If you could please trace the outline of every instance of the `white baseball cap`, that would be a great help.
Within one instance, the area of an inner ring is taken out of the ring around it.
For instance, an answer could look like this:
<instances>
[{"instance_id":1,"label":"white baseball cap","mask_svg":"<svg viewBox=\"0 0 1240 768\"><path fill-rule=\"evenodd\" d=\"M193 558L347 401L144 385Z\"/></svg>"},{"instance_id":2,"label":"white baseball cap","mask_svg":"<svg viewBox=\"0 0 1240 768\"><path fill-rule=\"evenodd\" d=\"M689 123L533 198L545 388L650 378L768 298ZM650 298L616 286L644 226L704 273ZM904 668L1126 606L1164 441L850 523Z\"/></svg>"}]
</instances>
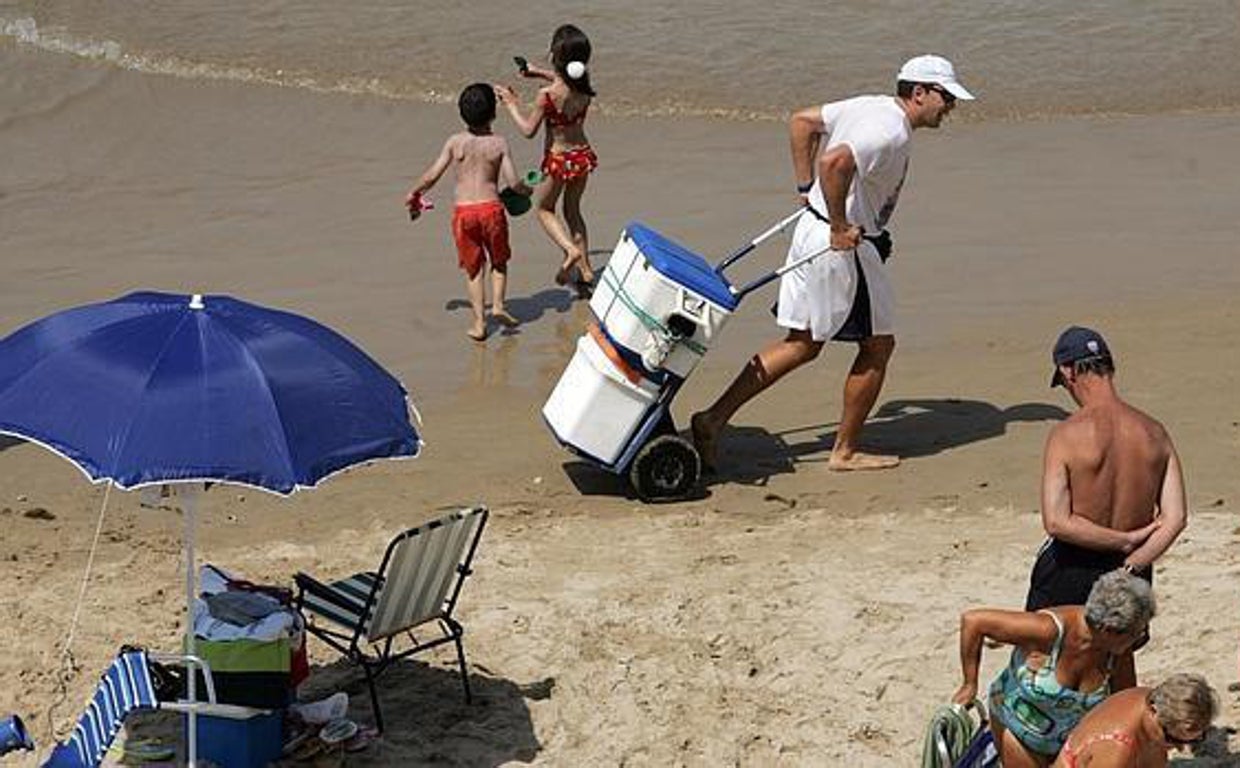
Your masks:
<instances>
[{"instance_id":1,"label":"white baseball cap","mask_svg":"<svg viewBox=\"0 0 1240 768\"><path fill-rule=\"evenodd\" d=\"M903 64L897 76L897 80L940 85L959 100L975 100L974 95L965 88L957 79L954 67L950 61L940 56L928 54L911 58Z\"/></svg>"}]
</instances>

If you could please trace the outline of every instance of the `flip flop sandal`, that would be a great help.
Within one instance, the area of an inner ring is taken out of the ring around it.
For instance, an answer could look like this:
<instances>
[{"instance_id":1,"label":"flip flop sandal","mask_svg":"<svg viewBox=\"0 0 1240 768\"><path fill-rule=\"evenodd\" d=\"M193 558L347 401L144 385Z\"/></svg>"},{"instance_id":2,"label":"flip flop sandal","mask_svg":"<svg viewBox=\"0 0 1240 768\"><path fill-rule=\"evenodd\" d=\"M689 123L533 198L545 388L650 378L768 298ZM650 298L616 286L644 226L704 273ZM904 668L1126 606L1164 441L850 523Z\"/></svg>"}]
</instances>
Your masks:
<instances>
[{"instance_id":1,"label":"flip flop sandal","mask_svg":"<svg viewBox=\"0 0 1240 768\"><path fill-rule=\"evenodd\" d=\"M359 730L357 723L347 719L337 719L326 724L319 733L319 739L325 744L332 746L338 745L355 736Z\"/></svg>"},{"instance_id":2,"label":"flip flop sandal","mask_svg":"<svg viewBox=\"0 0 1240 768\"><path fill-rule=\"evenodd\" d=\"M282 755L288 757L317 735L312 729L306 729L288 739L284 744L282 748Z\"/></svg>"},{"instance_id":3,"label":"flip flop sandal","mask_svg":"<svg viewBox=\"0 0 1240 768\"><path fill-rule=\"evenodd\" d=\"M176 754L175 747L163 743L154 738L130 740L120 745L115 745L107 751L122 762L131 762L142 763L173 760Z\"/></svg>"},{"instance_id":4,"label":"flip flop sandal","mask_svg":"<svg viewBox=\"0 0 1240 768\"><path fill-rule=\"evenodd\" d=\"M325 742L318 738L307 738L291 750L284 754L287 758L297 762L308 762L316 759L323 754L328 751L329 747Z\"/></svg>"},{"instance_id":5,"label":"flip flop sandal","mask_svg":"<svg viewBox=\"0 0 1240 768\"><path fill-rule=\"evenodd\" d=\"M344 747L345 751L351 753L363 751L369 747L379 736L377 729L371 728L360 728L355 734L344 742Z\"/></svg>"}]
</instances>

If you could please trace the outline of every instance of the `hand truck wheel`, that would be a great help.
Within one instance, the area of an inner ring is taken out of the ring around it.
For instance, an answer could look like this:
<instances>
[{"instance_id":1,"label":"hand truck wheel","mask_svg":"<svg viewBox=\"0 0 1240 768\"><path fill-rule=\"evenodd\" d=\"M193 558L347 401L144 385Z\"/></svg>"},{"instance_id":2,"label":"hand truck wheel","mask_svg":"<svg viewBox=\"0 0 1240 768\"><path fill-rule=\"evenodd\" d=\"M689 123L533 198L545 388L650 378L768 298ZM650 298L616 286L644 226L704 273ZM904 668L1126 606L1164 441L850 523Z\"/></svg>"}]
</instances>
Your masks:
<instances>
[{"instance_id":1,"label":"hand truck wheel","mask_svg":"<svg viewBox=\"0 0 1240 768\"><path fill-rule=\"evenodd\" d=\"M701 459L692 443L677 435L666 434L655 437L645 444L636 454L629 472L629 479L640 498L646 501L658 501L685 497L696 487L701 475Z\"/></svg>"}]
</instances>

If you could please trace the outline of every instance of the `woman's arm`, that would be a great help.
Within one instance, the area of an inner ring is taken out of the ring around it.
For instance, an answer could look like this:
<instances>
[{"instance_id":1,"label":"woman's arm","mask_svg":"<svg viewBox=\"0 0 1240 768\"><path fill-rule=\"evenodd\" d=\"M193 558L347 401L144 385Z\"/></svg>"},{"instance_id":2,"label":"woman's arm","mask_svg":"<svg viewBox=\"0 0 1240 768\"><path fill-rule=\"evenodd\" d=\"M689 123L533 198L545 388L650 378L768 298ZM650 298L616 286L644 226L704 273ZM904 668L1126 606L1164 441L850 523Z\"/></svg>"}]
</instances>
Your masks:
<instances>
[{"instance_id":1,"label":"woman's arm","mask_svg":"<svg viewBox=\"0 0 1240 768\"><path fill-rule=\"evenodd\" d=\"M965 706L977 697L979 671L983 641L988 638L1010 645L1035 647L1049 650L1057 634L1057 630L1052 619L1046 614L996 609L976 609L962 613L960 628L960 659L963 683L951 700Z\"/></svg>"},{"instance_id":2,"label":"woman's arm","mask_svg":"<svg viewBox=\"0 0 1240 768\"><path fill-rule=\"evenodd\" d=\"M544 114L542 96L544 92L540 90L531 114L527 117L521 113L516 92L510 87L503 85L494 85L495 91L498 97L507 109L518 129L525 138L534 138L543 120Z\"/></svg>"},{"instance_id":3,"label":"woman's arm","mask_svg":"<svg viewBox=\"0 0 1240 768\"><path fill-rule=\"evenodd\" d=\"M527 64L527 67L520 73L525 77L533 79L540 79L548 81L553 81L556 73L553 70L545 69L536 65Z\"/></svg>"}]
</instances>

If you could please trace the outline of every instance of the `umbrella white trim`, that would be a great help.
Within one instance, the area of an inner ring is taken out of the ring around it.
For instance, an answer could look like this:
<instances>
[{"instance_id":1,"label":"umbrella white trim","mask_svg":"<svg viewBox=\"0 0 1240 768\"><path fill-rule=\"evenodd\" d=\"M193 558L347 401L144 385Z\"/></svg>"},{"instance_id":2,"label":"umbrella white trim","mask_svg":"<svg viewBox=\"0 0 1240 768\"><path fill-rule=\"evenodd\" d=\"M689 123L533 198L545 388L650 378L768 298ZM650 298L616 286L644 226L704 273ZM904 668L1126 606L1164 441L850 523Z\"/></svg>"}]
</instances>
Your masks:
<instances>
[{"instance_id":1,"label":"umbrella white trim","mask_svg":"<svg viewBox=\"0 0 1240 768\"><path fill-rule=\"evenodd\" d=\"M126 492L167 485L190 484L196 483L229 485L262 491L281 498L288 498L298 492L315 488L327 480L343 473L375 463L390 461L404 461L418 458L426 444L419 435L415 451L411 454L377 457L343 467L326 474L310 485L297 483L288 491L281 491L256 483L210 476L175 478L145 481L127 485L107 475L94 476L74 458L54 445L16 430L0 428L0 435L13 437L38 446L62 458L79 471L91 484L96 486L106 483Z\"/></svg>"}]
</instances>

